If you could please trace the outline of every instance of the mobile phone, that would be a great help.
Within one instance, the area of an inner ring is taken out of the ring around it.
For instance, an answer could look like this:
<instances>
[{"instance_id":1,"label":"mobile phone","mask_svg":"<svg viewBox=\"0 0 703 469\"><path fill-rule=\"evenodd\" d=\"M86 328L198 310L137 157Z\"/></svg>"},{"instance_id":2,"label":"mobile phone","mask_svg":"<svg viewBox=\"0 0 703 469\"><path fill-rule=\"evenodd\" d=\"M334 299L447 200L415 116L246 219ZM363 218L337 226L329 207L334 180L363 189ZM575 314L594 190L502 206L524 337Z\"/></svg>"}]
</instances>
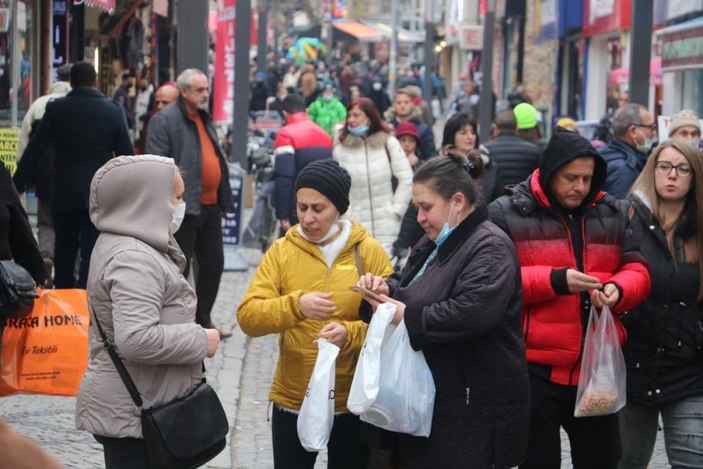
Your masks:
<instances>
[{"instance_id":1,"label":"mobile phone","mask_svg":"<svg viewBox=\"0 0 703 469\"><path fill-rule=\"evenodd\" d=\"M349 289L356 292L361 294L362 295L370 298L380 303L381 303L385 302L380 298L380 296L370 290L366 289L366 288L355 285L351 285L353 286L349 286Z\"/></svg>"}]
</instances>

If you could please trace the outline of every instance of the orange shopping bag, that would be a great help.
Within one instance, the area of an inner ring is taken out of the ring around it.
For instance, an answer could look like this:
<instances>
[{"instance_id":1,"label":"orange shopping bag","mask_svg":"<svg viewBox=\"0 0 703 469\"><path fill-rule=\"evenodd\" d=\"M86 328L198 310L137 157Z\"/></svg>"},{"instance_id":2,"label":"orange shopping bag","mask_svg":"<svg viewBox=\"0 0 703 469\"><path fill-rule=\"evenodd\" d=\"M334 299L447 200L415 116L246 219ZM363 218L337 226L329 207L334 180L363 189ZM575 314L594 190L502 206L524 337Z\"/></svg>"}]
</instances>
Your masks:
<instances>
[{"instance_id":1,"label":"orange shopping bag","mask_svg":"<svg viewBox=\"0 0 703 469\"><path fill-rule=\"evenodd\" d=\"M88 359L89 317L86 290L76 289L42 290L30 315L20 319L6 319L2 341L0 379L0 397L18 393L27 393L76 396Z\"/></svg>"}]
</instances>

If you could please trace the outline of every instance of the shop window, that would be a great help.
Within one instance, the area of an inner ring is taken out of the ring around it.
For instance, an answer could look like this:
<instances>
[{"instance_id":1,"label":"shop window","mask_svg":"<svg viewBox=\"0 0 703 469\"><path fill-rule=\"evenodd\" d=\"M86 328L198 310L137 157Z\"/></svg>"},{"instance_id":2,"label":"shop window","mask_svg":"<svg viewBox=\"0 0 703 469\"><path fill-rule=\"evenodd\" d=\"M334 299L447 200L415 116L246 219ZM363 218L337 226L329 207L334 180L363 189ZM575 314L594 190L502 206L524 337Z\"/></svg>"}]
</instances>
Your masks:
<instances>
[{"instance_id":1,"label":"shop window","mask_svg":"<svg viewBox=\"0 0 703 469\"><path fill-rule=\"evenodd\" d=\"M32 64L37 62L32 60L33 40L33 14L34 0L0 0L0 127L18 127L32 100Z\"/></svg>"}]
</instances>

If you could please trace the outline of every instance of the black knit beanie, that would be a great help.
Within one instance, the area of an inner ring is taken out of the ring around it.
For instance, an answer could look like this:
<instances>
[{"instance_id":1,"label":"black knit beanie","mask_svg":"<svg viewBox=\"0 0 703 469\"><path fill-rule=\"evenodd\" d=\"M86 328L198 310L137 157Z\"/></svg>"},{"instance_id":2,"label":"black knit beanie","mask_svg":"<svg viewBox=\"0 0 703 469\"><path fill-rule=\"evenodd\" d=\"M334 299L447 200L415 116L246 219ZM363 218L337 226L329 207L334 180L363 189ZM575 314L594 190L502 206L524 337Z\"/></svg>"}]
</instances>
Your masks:
<instances>
[{"instance_id":1,"label":"black knit beanie","mask_svg":"<svg viewBox=\"0 0 703 469\"><path fill-rule=\"evenodd\" d=\"M341 215L345 213L349 206L349 194L351 183L351 178L348 172L334 160L327 158L320 160L314 161L303 168L298 175L295 184L295 193L302 188L310 188L319 192L329 199L335 206Z\"/></svg>"}]
</instances>

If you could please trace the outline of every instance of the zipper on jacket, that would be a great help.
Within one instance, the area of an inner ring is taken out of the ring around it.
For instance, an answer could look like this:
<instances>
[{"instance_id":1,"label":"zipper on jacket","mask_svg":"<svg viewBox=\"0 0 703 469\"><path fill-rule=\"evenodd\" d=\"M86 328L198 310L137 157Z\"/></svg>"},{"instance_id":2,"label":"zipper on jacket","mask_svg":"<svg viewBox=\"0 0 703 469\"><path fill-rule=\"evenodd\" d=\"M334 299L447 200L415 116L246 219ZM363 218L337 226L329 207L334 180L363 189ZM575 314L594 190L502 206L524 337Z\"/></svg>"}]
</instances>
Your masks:
<instances>
[{"instance_id":1,"label":"zipper on jacket","mask_svg":"<svg viewBox=\"0 0 703 469\"><path fill-rule=\"evenodd\" d=\"M470 402L470 388L468 387L466 387L466 406L469 406Z\"/></svg>"},{"instance_id":2,"label":"zipper on jacket","mask_svg":"<svg viewBox=\"0 0 703 469\"><path fill-rule=\"evenodd\" d=\"M366 165L367 185L369 198L369 203L371 226L371 236L375 238L375 224L374 215L373 196L371 186L370 173L370 169L368 153L368 144L366 140L364 140L365 155Z\"/></svg>"}]
</instances>

